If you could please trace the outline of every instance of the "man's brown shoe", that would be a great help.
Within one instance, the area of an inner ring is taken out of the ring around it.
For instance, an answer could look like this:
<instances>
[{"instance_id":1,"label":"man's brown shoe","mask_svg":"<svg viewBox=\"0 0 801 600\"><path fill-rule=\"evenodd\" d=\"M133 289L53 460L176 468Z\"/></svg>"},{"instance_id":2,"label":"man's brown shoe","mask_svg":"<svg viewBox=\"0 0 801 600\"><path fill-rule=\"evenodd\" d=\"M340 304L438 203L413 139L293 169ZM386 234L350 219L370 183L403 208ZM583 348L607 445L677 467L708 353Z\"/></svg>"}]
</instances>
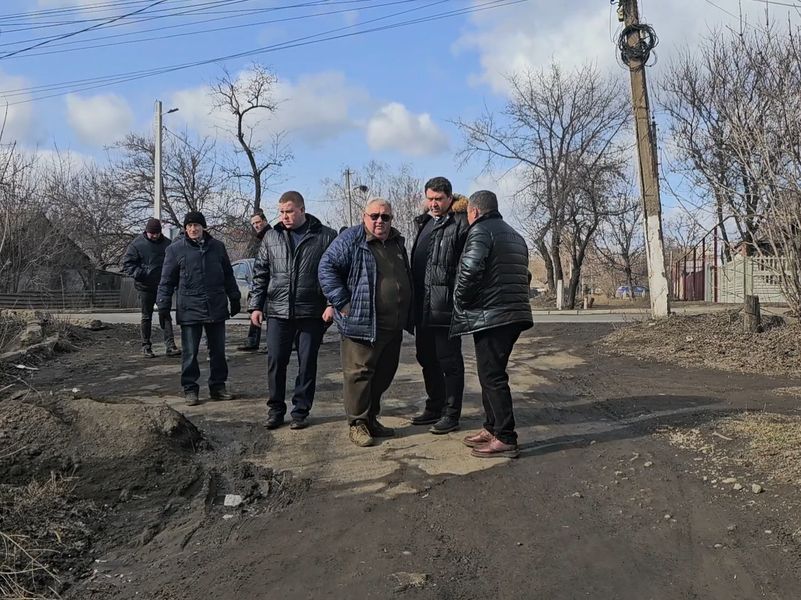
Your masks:
<instances>
[{"instance_id":1,"label":"man's brown shoe","mask_svg":"<svg viewBox=\"0 0 801 600\"><path fill-rule=\"evenodd\" d=\"M350 425L349 438L351 442L360 447L368 447L374 445L375 442L365 422L359 422L354 425Z\"/></svg>"},{"instance_id":2,"label":"man's brown shoe","mask_svg":"<svg viewBox=\"0 0 801 600\"><path fill-rule=\"evenodd\" d=\"M519 455L519 447L515 444L507 444L494 437L489 443L474 447L471 453L472 456L482 458L517 458Z\"/></svg>"},{"instance_id":3,"label":"man's brown shoe","mask_svg":"<svg viewBox=\"0 0 801 600\"><path fill-rule=\"evenodd\" d=\"M394 437L396 431L392 428L387 427L383 425L376 419L369 422L367 426L370 433L372 437L387 438Z\"/></svg>"},{"instance_id":4,"label":"man's brown shoe","mask_svg":"<svg viewBox=\"0 0 801 600\"><path fill-rule=\"evenodd\" d=\"M486 444L493 440L494 436L490 432L483 428L479 433L467 436L462 440L465 445L471 448Z\"/></svg>"}]
</instances>

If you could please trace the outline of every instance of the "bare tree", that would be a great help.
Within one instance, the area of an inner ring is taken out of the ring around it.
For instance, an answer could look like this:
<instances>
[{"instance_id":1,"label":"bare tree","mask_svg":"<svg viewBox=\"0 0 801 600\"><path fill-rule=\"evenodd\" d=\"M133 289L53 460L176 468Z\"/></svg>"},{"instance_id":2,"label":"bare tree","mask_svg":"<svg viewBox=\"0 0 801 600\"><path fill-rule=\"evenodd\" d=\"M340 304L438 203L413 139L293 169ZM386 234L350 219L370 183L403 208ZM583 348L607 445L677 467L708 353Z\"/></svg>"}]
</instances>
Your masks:
<instances>
[{"instance_id":1,"label":"bare tree","mask_svg":"<svg viewBox=\"0 0 801 600\"><path fill-rule=\"evenodd\" d=\"M330 208L327 218L334 228L349 224L349 214L353 212L355 224L361 221L361 211L369 198L382 197L392 203L394 216L393 226L399 230L409 244L413 242L415 234L414 218L422 213L423 181L414 175L410 165L404 164L394 170L387 164L376 161L371 161L362 167L351 171L351 189L349 194L342 179L326 179L322 181ZM351 201L354 206L348 206Z\"/></svg>"},{"instance_id":2,"label":"bare tree","mask_svg":"<svg viewBox=\"0 0 801 600\"><path fill-rule=\"evenodd\" d=\"M747 31L740 35L727 29L710 34L701 45L680 55L670 66L662 82L659 96L663 110L667 113L671 138L676 150L677 164L675 170L685 175L699 192L699 208L713 211L726 250L731 246L724 220L732 216L739 237L751 252L759 235L758 231L774 194L765 180L782 160L787 132L776 126L775 101L786 98L771 84L775 72L782 70L792 61L787 36L775 30L769 33ZM768 137L768 145L757 141ZM711 207L706 201L707 197L712 200Z\"/></svg>"},{"instance_id":3,"label":"bare tree","mask_svg":"<svg viewBox=\"0 0 801 600\"><path fill-rule=\"evenodd\" d=\"M587 246L604 213L604 204L610 193L603 188L612 178L608 175L621 169L625 160L620 136L629 120L628 100L617 80L602 77L593 66L585 66L566 74L557 63L553 63L549 68L510 76L511 97L500 114L487 113L472 122L455 121L465 137L460 156L464 162L480 157L487 172L499 167L525 174L518 192L518 203L528 207L520 213L536 250L549 258L552 274L548 278L550 284L564 279L563 252L570 256L571 274L567 305L573 306Z\"/></svg>"},{"instance_id":4,"label":"bare tree","mask_svg":"<svg viewBox=\"0 0 801 600\"><path fill-rule=\"evenodd\" d=\"M234 120L232 131L241 152L246 158L248 169L244 171L236 166L232 172L236 177L249 179L253 186L253 199L251 207L254 212L261 208L263 187L266 180L275 175L282 166L293 157L286 144L284 133L274 134L267 143L261 141L257 133L260 112L270 114L275 113L279 107L272 94L277 80L274 74L261 65L254 63L247 73L238 78L234 77L226 70L210 87L215 107L231 114Z\"/></svg>"},{"instance_id":5,"label":"bare tree","mask_svg":"<svg viewBox=\"0 0 801 600\"><path fill-rule=\"evenodd\" d=\"M164 220L180 228L185 212L198 210L206 212L209 220L216 222L225 221L232 217L239 219L248 211L245 203L228 187L229 177L219 166L214 141L207 137L192 140L187 132L171 134L167 137L163 155L163 188L162 207ZM152 137L131 133L112 148L111 174L119 184L119 192L127 201L126 217L128 226L137 226L152 213L154 181L154 141Z\"/></svg>"},{"instance_id":6,"label":"bare tree","mask_svg":"<svg viewBox=\"0 0 801 600\"><path fill-rule=\"evenodd\" d=\"M34 290L47 290L56 287L61 272L68 267L76 271L84 267L71 251L70 242L54 224L49 215L50 206L43 193L41 182L37 169L35 155L22 153L14 143L9 146L0 148L0 289L11 293Z\"/></svg>"},{"instance_id":7,"label":"bare tree","mask_svg":"<svg viewBox=\"0 0 801 600\"><path fill-rule=\"evenodd\" d=\"M634 286L643 269L641 268L645 249L642 219L642 204L640 199L628 193L621 193L610 200L608 212L605 217L594 240L595 249L609 270L625 281L629 290L629 297L634 300Z\"/></svg>"}]
</instances>

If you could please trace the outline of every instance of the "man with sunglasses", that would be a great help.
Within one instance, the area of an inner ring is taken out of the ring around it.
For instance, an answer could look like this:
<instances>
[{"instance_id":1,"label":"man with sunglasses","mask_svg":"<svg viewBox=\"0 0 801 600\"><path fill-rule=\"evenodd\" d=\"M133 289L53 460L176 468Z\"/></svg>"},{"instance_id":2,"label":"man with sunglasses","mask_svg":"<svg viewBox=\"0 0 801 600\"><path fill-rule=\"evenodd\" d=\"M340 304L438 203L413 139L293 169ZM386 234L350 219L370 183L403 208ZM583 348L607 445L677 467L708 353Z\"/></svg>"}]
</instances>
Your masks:
<instances>
[{"instance_id":1,"label":"man with sunglasses","mask_svg":"<svg viewBox=\"0 0 801 600\"><path fill-rule=\"evenodd\" d=\"M384 199L372 199L365 208L362 224L346 229L329 247L320 261L319 278L323 292L334 310L333 318L342 336L341 355L344 383L343 388L345 407L350 427L349 438L356 445L362 447L374 445L376 437L393 437L394 431L378 422L381 396L389 387L397 370L404 329L413 332L411 271L403 237L391 224L393 217L391 204Z\"/></svg>"},{"instance_id":2,"label":"man with sunglasses","mask_svg":"<svg viewBox=\"0 0 801 600\"><path fill-rule=\"evenodd\" d=\"M424 185L427 212L415 218L417 233L412 252L411 263L414 281L414 301L416 358L422 369L427 397L423 412L411 419L412 425L431 425L430 432L434 434L445 434L458 429L464 389L464 365L460 337L448 338L452 314L454 282L461 252L467 235L468 225L466 216L467 200L461 197L455 202L450 181L443 177L434 177Z\"/></svg>"}]
</instances>

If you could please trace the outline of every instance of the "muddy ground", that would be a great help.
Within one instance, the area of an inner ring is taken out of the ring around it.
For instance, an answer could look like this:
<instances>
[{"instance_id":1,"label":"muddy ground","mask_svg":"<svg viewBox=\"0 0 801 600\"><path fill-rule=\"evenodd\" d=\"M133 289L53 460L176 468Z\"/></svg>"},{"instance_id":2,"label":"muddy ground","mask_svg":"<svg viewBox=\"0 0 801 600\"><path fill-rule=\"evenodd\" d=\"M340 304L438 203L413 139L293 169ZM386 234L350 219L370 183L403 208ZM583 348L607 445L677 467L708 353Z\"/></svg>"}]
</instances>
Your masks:
<instances>
[{"instance_id":1,"label":"muddy ground","mask_svg":"<svg viewBox=\"0 0 801 600\"><path fill-rule=\"evenodd\" d=\"M46 482L58 471L62 490L40 491L38 498L61 498L61 518L39 518L37 538L70 547L70 557L61 563L40 559L61 581L61 596L76 599L240 600L268 598L402 598L439 599L502 597L563 599L798 598L801 558L799 482L774 476L770 460L755 460L751 428L736 425L752 418L798 420L797 379L674 366L609 354L600 341L613 330L611 325L538 324L520 340L510 366L522 452L518 460L473 459L460 441L464 431L438 438L406 422L419 408L423 389L410 338L405 344L399 373L385 400L383 422L400 429L397 438L360 450L348 443L341 405L337 339L329 335L321 351L318 392L310 429L264 431L265 356L235 351L245 328L232 328L229 340L231 387L238 399L185 408L179 391L177 359L138 357L135 328L120 326L93 333L80 350L42 363L26 382L4 391L0 407L0 481L18 490L32 478ZM472 344L466 340L467 382L463 430L482 426ZM78 520L80 532L65 528Z\"/></svg>"}]
</instances>

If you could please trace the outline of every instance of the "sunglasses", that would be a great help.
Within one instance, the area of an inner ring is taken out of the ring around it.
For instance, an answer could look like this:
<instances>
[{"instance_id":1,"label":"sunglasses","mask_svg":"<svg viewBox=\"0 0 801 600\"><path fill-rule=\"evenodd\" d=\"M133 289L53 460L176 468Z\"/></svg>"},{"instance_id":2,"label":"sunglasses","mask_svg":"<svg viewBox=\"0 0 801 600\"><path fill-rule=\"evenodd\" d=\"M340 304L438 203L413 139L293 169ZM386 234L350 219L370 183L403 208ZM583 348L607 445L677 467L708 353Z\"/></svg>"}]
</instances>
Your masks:
<instances>
[{"instance_id":1,"label":"sunglasses","mask_svg":"<svg viewBox=\"0 0 801 600\"><path fill-rule=\"evenodd\" d=\"M394 216L390 214L372 213L367 215L373 222L378 221L379 219L383 222L390 222Z\"/></svg>"}]
</instances>

